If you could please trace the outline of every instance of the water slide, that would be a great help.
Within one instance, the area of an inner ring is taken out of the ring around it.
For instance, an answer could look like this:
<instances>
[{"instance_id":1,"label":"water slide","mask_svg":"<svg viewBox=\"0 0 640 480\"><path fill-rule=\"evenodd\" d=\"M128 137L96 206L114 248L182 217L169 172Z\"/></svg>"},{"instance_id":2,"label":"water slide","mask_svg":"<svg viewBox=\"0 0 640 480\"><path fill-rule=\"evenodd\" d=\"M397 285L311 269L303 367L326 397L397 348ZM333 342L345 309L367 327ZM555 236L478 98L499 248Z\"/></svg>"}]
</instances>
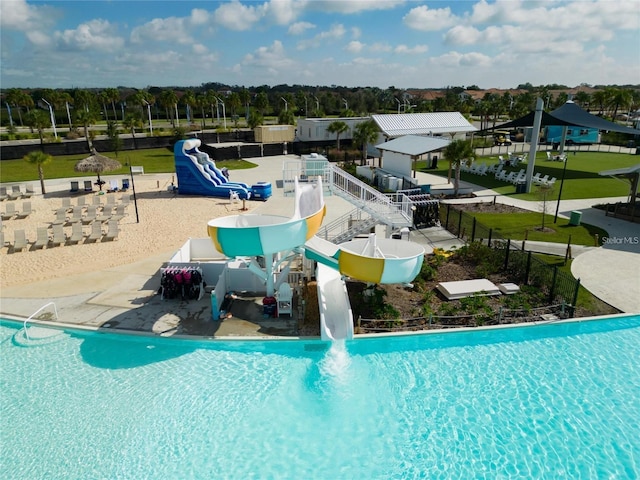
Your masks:
<instances>
[{"instance_id":1,"label":"water slide","mask_svg":"<svg viewBox=\"0 0 640 480\"><path fill-rule=\"evenodd\" d=\"M295 212L292 218L273 215L241 214L213 219L208 222L208 233L217 250L229 257L264 256L265 271L254 271L265 280L267 296L273 296L275 292L273 265L275 253L303 248L306 257L314 260L319 264L316 278L320 310L322 338L326 340L348 339L353 337L353 320L345 283L343 278L348 276L357 280L378 284L391 283L406 283L412 281L420 271L424 255L424 249L421 245L407 241L388 239L379 239L373 234L367 238L354 240L337 245L315 236L321 225L325 215L325 207L322 190L322 182L320 176L315 184L302 185L295 181Z\"/></svg>"},{"instance_id":2,"label":"water slide","mask_svg":"<svg viewBox=\"0 0 640 480\"><path fill-rule=\"evenodd\" d=\"M232 192L236 193L240 199L247 199L251 198L252 187L244 183L234 182L229 182L222 172L217 168L215 164L205 152L201 152L198 148L201 144L200 139L190 139L177 141L174 148L175 165L178 182L178 190L180 194L191 195L202 195L229 198Z\"/></svg>"}]
</instances>

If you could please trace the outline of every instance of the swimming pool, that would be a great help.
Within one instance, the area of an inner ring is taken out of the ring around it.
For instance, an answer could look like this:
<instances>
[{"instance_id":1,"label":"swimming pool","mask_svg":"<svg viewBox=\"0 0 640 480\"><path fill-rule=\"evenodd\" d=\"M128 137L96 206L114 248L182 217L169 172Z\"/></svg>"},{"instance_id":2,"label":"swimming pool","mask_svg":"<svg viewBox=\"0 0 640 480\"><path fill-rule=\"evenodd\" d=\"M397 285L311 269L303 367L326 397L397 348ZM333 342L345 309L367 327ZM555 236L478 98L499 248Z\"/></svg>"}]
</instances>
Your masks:
<instances>
[{"instance_id":1,"label":"swimming pool","mask_svg":"<svg viewBox=\"0 0 640 480\"><path fill-rule=\"evenodd\" d=\"M216 478L331 479L486 478L638 478L640 474L640 377L639 373L640 315L601 320L507 329L366 339L331 346L318 341L206 342L67 331L44 340L27 340L16 323L0 322L1 382L1 477L6 478L143 478L166 479Z\"/></svg>"}]
</instances>

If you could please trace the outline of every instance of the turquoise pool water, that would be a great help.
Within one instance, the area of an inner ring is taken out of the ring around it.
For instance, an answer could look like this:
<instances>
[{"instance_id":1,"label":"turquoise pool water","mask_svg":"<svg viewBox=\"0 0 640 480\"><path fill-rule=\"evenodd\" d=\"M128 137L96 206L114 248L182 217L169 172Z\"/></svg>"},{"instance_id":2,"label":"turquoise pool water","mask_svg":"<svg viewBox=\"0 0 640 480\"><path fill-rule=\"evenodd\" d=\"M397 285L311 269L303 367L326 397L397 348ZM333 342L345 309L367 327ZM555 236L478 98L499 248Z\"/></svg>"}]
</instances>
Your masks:
<instances>
[{"instance_id":1,"label":"turquoise pool water","mask_svg":"<svg viewBox=\"0 0 640 480\"><path fill-rule=\"evenodd\" d=\"M234 342L210 343L69 332L29 342L13 323L0 323L1 383L0 477L16 479L219 479L351 479L516 478L627 479L640 477L640 316L604 320L500 330L359 340L331 346L314 341Z\"/></svg>"}]
</instances>

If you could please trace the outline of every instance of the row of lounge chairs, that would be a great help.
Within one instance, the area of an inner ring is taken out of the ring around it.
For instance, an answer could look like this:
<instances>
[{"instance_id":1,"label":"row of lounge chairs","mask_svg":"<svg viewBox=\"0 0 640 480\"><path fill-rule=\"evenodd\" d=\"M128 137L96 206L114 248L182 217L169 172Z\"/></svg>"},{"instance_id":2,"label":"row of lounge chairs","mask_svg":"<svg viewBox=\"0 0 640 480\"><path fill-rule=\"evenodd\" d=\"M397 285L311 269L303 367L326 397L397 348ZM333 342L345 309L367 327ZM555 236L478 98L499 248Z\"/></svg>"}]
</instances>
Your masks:
<instances>
[{"instance_id":1,"label":"row of lounge chairs","mask_svg":"<svg viewBox=\"0 0 640 480\"><path fill-rule=\"evenodd\" d=\"M22 205L22 209L17 211L15 202L9 202L5 205L5 209L0 213L2 220L17 219L21 219L26 218L33 212L32 205L30 201L25 201Z\"/></svg>"},{"instance_id":2,"label":"row of lounge chairs","mask_svg":"<svg viewBox=\"0 0 640 480\"><path fill-rule=\"evenodd\" d=\"M567 159L567 155L565 154L552 155L551 153L547 151L546 154L548 162L549 161L556 161L565 162Z\"/></svg>"},{"instance_id":3,"label":"row of lounge chairs","mask_svg":"<svg viewBox=\"0 0 640 480\"><path fill-rule=\"evenodd\" d=\"M544 175L544 177L539 176L541 175L540 173L536 173L532 178L532 182L536 185L551 187L555 184L556 180L556 177L549 178L549 175Z\"/></svg>"},{"instance_id":4,"label":"row of lounge chairs","mask_svg":"<svg viewBox=\"0 0 640 480\"><path fill-rule=\"evenodd\" d=\"M24 191L20 185L13 185L10 191L6 186L0 187L0 201L9 200L15 200L23 198L25 199L30 198L35 194L32 184L26 184Z\"/></svg>"},{"instance_id":5,"label":"row of lounge chairs","mask_svg":"<svg viewBox=\"0 0 640 480\"><path fill-rule=\"evenodd\" d=\"M115 205L115 209L107 204L103 207L101 212L98 212L98 207L94 205L90 205L85 209L79 206L73 206L70 216L64 208L56 210L56 216L50 225L70 225L74 223L79 222L84 225L88 225L95 222L100 223L104 223L113 220L119 221L127 215L126 211L127 205L123 204Z\"/></svg>"},{"instance_id":6,"label":"row of lounge chairs","mask_svg":"<svg viewBox=\"0 0 640 480\"><path fill-rule=\"evenodd\" d=\"M36 239L32 243L28 240L25 234L25 230L21 229L14 231L14 242L7 244L4 238L4 232L0 231L0 247L8 246L12 252L20 252L31 245L32 250L65 245L72 245L82 243L94 243L100 241L112 241L118 238L119 232L118 220L109 220L106 231L104 231L101 223L96 223L92 224L90 232L85 235L82 222L78 222L71 224L71 235L65 234L63 225L52 225L50 234L48 227L38 227L36 233Z\"/></svg>"},{"instance_id":7,"label":"row of lounge chairs","mask_svg":"<svg viewBox=\"0 0 640 480\"><path fill-rule=\"evenodd\" d=\"M524 182L526 179L526 173L524 169L522 169L518 172L513 171L509 173L503 170L501 170L495 174L495 179L503 181L510 183L516 184Z\"/></svg>"},{"instance_id":8,"label":"row of lounge chairs","mask_svg":"<svg viewBox=\"0 0 640 480\"><path fill-rule=\"evenodd\" d=\"M71 181L70 193L79 193L82 191L86 193L94 191L94 183L90 180L84 180L82 190L80 187L80 181L75 181ZM108 190L110 192L123 191L127 191L129 187L129 179L125 178L122 181L122 185L120 188L117 180L110 180ZM100 186L105 183L106 182L101 182ZM96 185L98 184L96 181Z\"/></svg>"}]
</instances>

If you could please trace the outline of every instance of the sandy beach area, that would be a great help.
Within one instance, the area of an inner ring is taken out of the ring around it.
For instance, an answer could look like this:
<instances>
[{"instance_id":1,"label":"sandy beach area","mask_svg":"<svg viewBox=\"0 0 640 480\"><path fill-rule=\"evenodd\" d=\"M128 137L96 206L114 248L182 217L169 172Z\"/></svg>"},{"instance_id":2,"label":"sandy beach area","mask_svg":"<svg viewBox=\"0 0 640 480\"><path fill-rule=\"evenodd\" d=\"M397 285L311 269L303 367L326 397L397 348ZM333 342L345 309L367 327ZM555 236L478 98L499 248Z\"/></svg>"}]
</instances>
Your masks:
<instances>
[{"instance_id":1,"label":"sandy beach area","mask_svg":"<svg viewBox=\"0 0 640 480\"><path fill-rule=\"evenodd\" d=\"M21 210L23 201L30 201L34 212L24 219L15 218L2 221L5 242L13 244L15 230L23 229L30 244L23 252L14 252L6 244L0 251L0 288L27 285L40 281L66 277L91 271L100 271L121 265L130 264L152 256L166 254L166 259L189 238L202 238L207 236L207 222L211 219L223 216L250 212L263 202L246 201L243 211L243 202L233 203L228 199L220 198L174 195L166 190L173 178L172 174L138 176L135 180L136 197L139 222L136 221L136 211L133 199L126 210L127 214L119 223L120 233L115 241L101 241L74 245L50 246L35 251L32 246L38 227L48 227L55 218L55 210L62 207L62 197L71 197L71 205L76 205L79 197L84 197L86 203L91 204L94 197L99 196L102 204L106 203L108 195L114 195L117 204L124 195L131 195L132 191L98 195L96 186L93 193L71 195L68 190L68 182L47 187L47 195L38 194L28 199L21 199L14 201L17 210ZM84 225L85 238L90 233L91 225ZM71 225L65 225L65 233L71 236ZM3 212L8 201L4 200L0 205ZM39 192L39 182L31 182ZM103 224L103 232L107 231L107 225Z\"/></svg>"}]
</instances>

